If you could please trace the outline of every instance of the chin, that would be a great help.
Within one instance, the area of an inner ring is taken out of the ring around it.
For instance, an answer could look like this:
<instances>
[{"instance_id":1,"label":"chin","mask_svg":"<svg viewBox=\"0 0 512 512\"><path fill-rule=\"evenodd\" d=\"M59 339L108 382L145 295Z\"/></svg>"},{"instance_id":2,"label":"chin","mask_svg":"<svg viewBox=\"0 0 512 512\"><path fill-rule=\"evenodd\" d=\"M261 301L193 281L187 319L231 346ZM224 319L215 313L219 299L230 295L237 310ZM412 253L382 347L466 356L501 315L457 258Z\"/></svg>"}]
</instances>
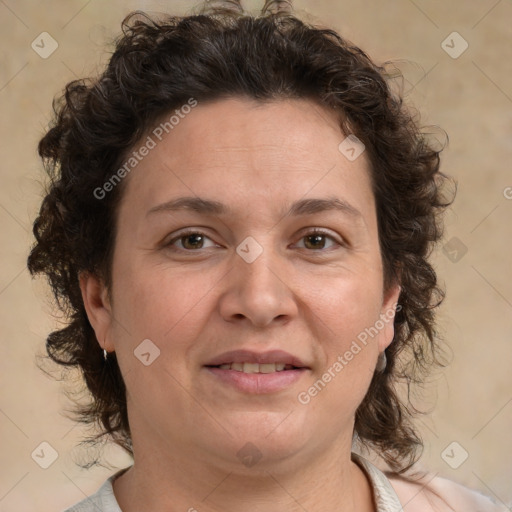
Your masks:
<instances>
[{"instance_id":1,"label":"chin","mask_svg":"<svg viewBox=\"0 0 512 512\"><path fill-rule=\"evenodd\" d=\"M231 436L223 429L216 434L217 443L212 447L210 435L203 441L209 445L209 451L220 452L219 455L227 461L241 463L250 469L258 464L258 468L270 467L282 462L304 449L308 443L306 430L294 421L290 421L292 414L287 418L290 411L283 413L238 413L235 421L230 420L228 430ZM220 441L219 436L223 436L223 441ZM216 419L222 424L221 418Z\"/></svg>"}]
</instances>

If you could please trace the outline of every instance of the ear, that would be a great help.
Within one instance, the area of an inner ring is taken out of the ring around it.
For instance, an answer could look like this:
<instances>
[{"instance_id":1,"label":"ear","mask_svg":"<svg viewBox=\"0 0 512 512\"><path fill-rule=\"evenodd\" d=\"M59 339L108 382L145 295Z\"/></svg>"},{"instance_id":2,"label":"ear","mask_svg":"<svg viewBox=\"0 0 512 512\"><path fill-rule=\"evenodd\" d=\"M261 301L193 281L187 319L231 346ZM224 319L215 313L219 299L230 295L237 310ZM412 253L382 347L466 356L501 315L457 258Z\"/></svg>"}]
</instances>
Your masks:
<instances>
[{"instance_id":1,"label":"ear","mask_svg":"<svg viewBox=\"0 0 512 512\"><path fill-rule=\"evenodd\" d=\"M394 333L394 319L396 312L402 308L398 303L401 290L401 286L397 283L393 283L384 293L382 306L380 314L380 318L384 326L379 337L379 352L383 352L391 343L393 341Z\"/></svg>"},{"instance_id":2,"label":"ear","mask_svg":"<svg viewBox=\"0 0 512 512\"><path fill-rule=\"evenodd\" d=\"M86 273L81 273L79 277L79 281L82 297L87 315L90 323L96 335L97 340L101 347L109 352L114 351L114 345L111 334L111 328L113 319L109 297L107 288L101 279L92 274Z\"/></svg>"}]
</instances>

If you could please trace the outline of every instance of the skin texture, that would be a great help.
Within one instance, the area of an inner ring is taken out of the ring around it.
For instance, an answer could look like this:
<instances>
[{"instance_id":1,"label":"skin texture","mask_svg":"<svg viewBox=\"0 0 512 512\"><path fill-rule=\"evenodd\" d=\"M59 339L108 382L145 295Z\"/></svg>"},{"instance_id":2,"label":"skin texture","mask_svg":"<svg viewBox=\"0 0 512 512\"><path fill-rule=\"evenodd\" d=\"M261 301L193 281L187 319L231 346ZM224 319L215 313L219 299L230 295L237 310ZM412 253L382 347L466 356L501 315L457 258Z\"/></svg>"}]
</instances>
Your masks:
<instances>
[{"instance_id":1,"label":"skin texture","mask_svg":"<svg viewBox=\"0 0 512 512\"><path fill-rule=\"evenodd\" d=\"M400 289L397 284L385 292L374 201L365 154L350 162L337 148L344 138L334 114L309 100L292 100L263 104L245 99L231 99L197 105L131 172L126 180L119 211L110 295L100 279L92 275L81 276L81 288L89 318L101 346L116 353L127 387L128 410L135 454L134 466L116 481L113 489L123 511L147 510L256 511L280 510L313 512L327 510L370 512L374 510L370 488L361 470L350 460L354 415L367 390L380 354L394 338L392 317L308 404L301 404L296 397L315 383L349 349L358 335L385 315L393 315ZM280 348L300 358L310 367L298 381L285 390L269 394L248 394L236 390L209 373L203 366L220 353L243 348L260 352ZM187 211L149 210L184 195L222 202L232 211L224 216ZM311 198L326 199L336 198L348 202L359 214L333 210L295 216L285 216L293 202ZM145 338L159 348L161 355L146 367L133 353ZM246 237L252 237L264 251L250 264L235 251ZM253 467L244 465L236 453L249 442L256 447L262 458ZM181 238L184 228L193 228L206 236L200 241ZM312 227L328 232L319 242L311 241Z\"/></svg>"}]
</instances>

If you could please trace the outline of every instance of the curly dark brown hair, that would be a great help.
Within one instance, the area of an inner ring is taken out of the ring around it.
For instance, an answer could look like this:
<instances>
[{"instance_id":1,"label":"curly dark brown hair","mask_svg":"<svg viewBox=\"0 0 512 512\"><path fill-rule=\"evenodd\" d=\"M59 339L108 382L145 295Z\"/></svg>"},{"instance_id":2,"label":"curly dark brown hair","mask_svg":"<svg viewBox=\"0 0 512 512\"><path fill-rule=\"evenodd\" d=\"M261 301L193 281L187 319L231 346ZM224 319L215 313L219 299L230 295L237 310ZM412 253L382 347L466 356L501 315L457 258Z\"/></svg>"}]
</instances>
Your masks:
<instances>
[{"instance_id":1,"label":"curly dark brown hair","mask_svg":"<svg viewBox=\"0 0 512 512\"><path fill-rule=\"evenodd\" d=\"M110 288L112 256L115 241L117 208L123 192L123 182L98 199L98 189L111 179L128 154L160 119L193 97L197 102L243 96L263 102L292 98L308 98L338 113L341 132L355 135L365 144L377 209L379 239L384 271L384 289L397 281L401 284L400 307L394 319L395 337L386 351L388 364L383 373L376 372L367 393L356 414L355 433L362 445L375 451L394 470L402 473L417 460L423 444L411 421L417 412L408 394L403 398L397 389L402 382L408 391L411 384L422 383L433 366L442 365L439 339L434 326L435 309L444 298L434 270L427 258L442 234L441 214L450 201L444 192L448 179L439 169L441 149L434 146L403 99L392 87L393 78L385 65L377 65L362 51L332 30L300 20L293 13L288 2L267 1L259 16L248 15L235 0L205 7L186 17L169 16L153 19L141 12L130 14L122 23L123 32L104 72L97 78L72 81L54 104L54 121L37 146L50 179L33 231L36 241L27 260L31 274L45 273L58 304L69 321L66 327L49 334L46 345L49 357L58 364L80 369L90 394L89 404L77 406L75 415L81 422L98 425L102 431L96 438L111 439L133 455L126 401L126 388L114 353L106 361L85 312L78 279L82 271L99 276Z\"/></svg>"}]
</instances>

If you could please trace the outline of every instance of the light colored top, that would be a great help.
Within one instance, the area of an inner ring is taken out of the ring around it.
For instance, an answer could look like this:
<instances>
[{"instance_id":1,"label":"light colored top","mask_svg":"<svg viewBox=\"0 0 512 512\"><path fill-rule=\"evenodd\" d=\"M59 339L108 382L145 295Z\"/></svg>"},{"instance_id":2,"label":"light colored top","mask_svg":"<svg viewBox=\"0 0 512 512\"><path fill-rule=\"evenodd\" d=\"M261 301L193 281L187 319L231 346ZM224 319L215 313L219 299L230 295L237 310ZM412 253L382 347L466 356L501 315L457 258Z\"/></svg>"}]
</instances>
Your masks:
<instances>
[{"instance_id":1,"label":"light colored top","mask_svg":"<svg viewBox=\"0 0 512 512\"><path fill-rule=\"evenodd\" d=\"M358 464L365 473L369 480L373 491L373 496L376 507L376 512L402 512L403 510L397 495L387 477L376 467L367 460L357 454L352 452L352 461Z\"/></svg>"},{"instance_id":2,"label":"light colored top","mask_svg":"<svg viewBox=\"0 0 512 512\"><path fill-rule=\"evenodd\" d=\"M376 512L402 512L402 508L397 495L386 476L376 467L358 454L352 453L352 460L360 466L367 476L371 485L376 506ZM92 495L63 512L122 512L113 492L113 484L114 480L129 468L125 468L108 478L96 493Z\"/></svg>"},{"instance_id":3,"label":"light colored top","mask_svg":"<svg viewBox=\"0 0 512 512\"><path fill-rule=\"evenodd\" d=\"M106 480L96 493L83 500L71 507L65 510L64 512L122 512L116 499L113 490L113 483L116 478L129 469L130 468L124 468Z\"/></svg>"}]
</instances>

